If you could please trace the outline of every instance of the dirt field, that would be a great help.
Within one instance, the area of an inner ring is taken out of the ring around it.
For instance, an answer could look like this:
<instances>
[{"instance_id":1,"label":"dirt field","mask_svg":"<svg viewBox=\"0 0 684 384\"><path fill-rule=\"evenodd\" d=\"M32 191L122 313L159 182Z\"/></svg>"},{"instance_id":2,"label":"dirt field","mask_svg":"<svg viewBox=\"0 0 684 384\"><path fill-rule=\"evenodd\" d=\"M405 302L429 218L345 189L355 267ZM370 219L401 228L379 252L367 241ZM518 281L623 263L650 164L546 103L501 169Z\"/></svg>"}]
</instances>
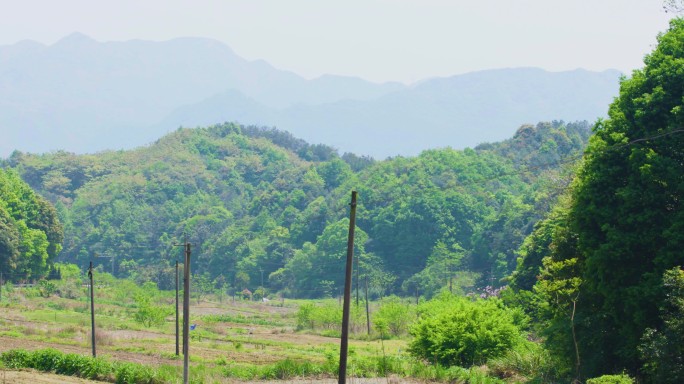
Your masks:
<instances>
[{"instance_id":1,"label":"dirt field","mask_svg":"<svg viewBox=\"0 0 684 384\"><path fill-rule=\"evenodd\" d=\"M190 353L192 366L202 365L211 371L202 374L206 383L273 384L335 384L338 380L317 378L274 381L243 381L223 376L220 370L227 363L260 365L271 364L288 358L316 362L325 362L326 354L337 349L339 345L338 338L295 331L295 308L266 305L261 303L204 302L192 307L193 323L197 324L197 331L191 332ZM0 353L14 348L30 350L53 348L66 353L74 353L86 356L91 355L89 314L85 311L75 311L84 305L60 298L51 298L51 303L58 302L57 310L47 306L42 298L20 299L20 303L7 306L0 319ZM152 367L169 366L178 368L179 376L173 384L181 382L183 360L175 357L175 337L169 320L161 327L145 328L130 320L130 312L125 308L101 303L100 314L96 313L97 327L97 354L111 361L124 361L142 364ZM97 382L28 370L14 371L0 371L0 383L95 383ZM350 340L350 345L357 353L372 357L384 352L380 341ZM395 378L360 379L348 377L347 384L415 384L418 382ZM402 340L384 340L384 351L395 354L406 345ZM236 320L207 321L204 316L222 315Z\"/></svg>"}]
</instances>

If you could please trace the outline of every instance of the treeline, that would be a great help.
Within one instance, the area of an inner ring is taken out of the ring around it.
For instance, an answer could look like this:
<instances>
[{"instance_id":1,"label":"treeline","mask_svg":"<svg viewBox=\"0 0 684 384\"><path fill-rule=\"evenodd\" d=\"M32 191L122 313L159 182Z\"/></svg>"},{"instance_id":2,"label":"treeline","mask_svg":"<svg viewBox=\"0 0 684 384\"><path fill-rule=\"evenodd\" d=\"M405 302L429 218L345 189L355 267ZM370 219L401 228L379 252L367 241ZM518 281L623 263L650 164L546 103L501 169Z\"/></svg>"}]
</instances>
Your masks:
<instances>
[{"instance_id":1,"label":"treeline","mask_svg":"<svg viewBox=\"0 0 684 384\"><path fill-rule=\"evenodd\" d=\"M351 154L338 155L331 147L309 144L286 133L270 128L247 127L229 123L204 128L180 129L141 149L82 155L60 152L38 155L15 152L4 162L29 184L54 203L66 232L60 260L85 265L92 259L121 277L135 274L139 281L155 281L163 288L173 285L173 265L181 250L173 245L188 239L193 245L194 271L217 283L239 290L262 286L295 297L322 297L340 293L350 190L359 190L358 242L359 274L368 278L372 296L388 293L431 295L450 282L458 286L497 285L516 268L516 250L570 179L572 165L578 158L591 132L587 123L554 122L522 126L511 140L459 151L451 149L429 150L414 158L397 157L381 161Z\"/></svg>"}]
</instances>

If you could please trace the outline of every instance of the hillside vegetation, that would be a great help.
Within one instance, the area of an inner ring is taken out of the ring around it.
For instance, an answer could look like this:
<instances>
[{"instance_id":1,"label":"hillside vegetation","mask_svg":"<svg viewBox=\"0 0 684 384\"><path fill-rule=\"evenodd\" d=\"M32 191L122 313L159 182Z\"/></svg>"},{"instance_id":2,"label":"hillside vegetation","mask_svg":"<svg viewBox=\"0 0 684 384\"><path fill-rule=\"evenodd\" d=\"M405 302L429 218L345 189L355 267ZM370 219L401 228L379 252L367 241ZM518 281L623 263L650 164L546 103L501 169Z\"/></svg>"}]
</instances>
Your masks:
<instances>
[{"instance_id":1,"label":"hillside vegetation","mask_svg":"<svg viewBox=\"0 0 684 384\"><path fill-rule=\"evenodd\" d=\"M684 276L682 252L684 245L684 19L674 19L641 69L621 81L620 94L608 108L608 119L598 121L590 131L587 123L552 122L521 126L511 139L463 150L433 149L411 158L399 157L379 161L307 143L279 130L225 123L204 128L180 129L141 149L79 156L64 152L36 155L14 152L0 171L0 265L12 280L44 277L60 249L62 233L53 209L31 187L54 203L64 229L64 243L58 258L78 265L61 264L57 284L43 279L37 286L5 284L6 308L23 312L9 319L15 323L33 315L22 302L43 309L87 308L69 300L83 300L82 266L95 259L107 308L111 331L133 318L140 326L168 333L171 293L179 244L187 238L193 245L193 295L199 310L204 296L220 303L206 308L200 324L223 323L206 335L214 341L231 340L230 352L239 350L246 339L233 337L234 325L252 321L276 323L288 318L290 328L267 334L297 333L294 339L303 345L306 331L321 337L338 336L341 312L334 298L341 291L349 191L359 190L355 277L370 288L370 299L353 307L350 328L356 339L379 338L380 343L358 354L362 375L383 376L393 372L408 377L455 382L494 382L684 383ZM264 378L285 365L307 377L321 371L334 374L335 362L327 350L281 344L282 351L318 359L318 366L285 361L257 368L253 358L240 369L223 359L212 360L221 377ZM8 351L0 356L20 367L54 368L35 363L59 353L51 351ZM231 316L242 301L265 309L286 308L285 297L293 310L266 319ZM385 355L385 337L396 337L396 355ZM5 328L6 340L23 335ZM107 366L107 378L115 376L116 364ZM38 299L56 294L62 303ZM224 305L226 294L233 294L233 303ZM57 322L57 310L46 316Z\"/></svg>"},{"instance_id":2,"label":"hillside vegetation","mask_svg":"<svg viewBox=\"0 0 684 384\"><path fill-rule=\"evenodd\" d=\"M367 276L373 295L392 292L431 295L451 280L463 281L463 285L496 285L516 267L516 249L570 178L567 167L578 159L589 135L588 124L555 122L521 127L512 139L461 151L449 149L429 150L414 158L397 157L380 162L346 153L341 157L330 147L308 144L281 131L227 124L195 129L179 129L147 147L129 151L105 152L93 155L78 155L62 152L38 155L16 152L6 161L35 189L55 203L66 232L60 260L86 265L90 259L121 276L138 273L141 281L154 281L164 288L173 283L171 267L181 250L173 246L187 238L193 245L193 271L218 284L240 290L262 286L297 297L321 297L340 293L350 190L360 191L357 251L361 276Z\"/></svg>"}]
</instances>

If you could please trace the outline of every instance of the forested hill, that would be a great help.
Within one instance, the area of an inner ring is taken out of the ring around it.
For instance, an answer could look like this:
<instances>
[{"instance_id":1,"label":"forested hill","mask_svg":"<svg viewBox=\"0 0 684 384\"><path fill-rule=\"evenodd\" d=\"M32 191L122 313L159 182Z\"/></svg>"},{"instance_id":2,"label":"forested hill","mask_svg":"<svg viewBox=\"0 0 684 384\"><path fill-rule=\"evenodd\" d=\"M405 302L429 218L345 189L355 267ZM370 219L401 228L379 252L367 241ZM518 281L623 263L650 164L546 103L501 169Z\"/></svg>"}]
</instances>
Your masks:
<instances>
[{"instance_id":1,"label":"forested hill","mask_svg":"<svg viewBox=\"0 0 684 384\"><path fill-rule=\"evenodd\" d=\"M279 130L226 124L194 129L178 129L149 146L133 150L81 155L59 152L37 155L14 152L4 165L15 169L30 186L54 203L66 232L60 260L85 264L91 259L122 276L133 274L142 279L156 281L164 288L173 283L171 266L182 252L176 245L186 236L193 245L193 272L240 289L263 285L272 292L280 290L299 297L313 297L338 293L343 280L343 258L345 254L349 191L359 190L356 253L360 261L360 276L368 276L372 292L421 292L428 295L453 280L467 286L469 281L496 285L516 267L516 250L569 181L572 165L579 158L591 132L587 123L553 122L521 127L512 139L460 151L449 149L428 150L413 158L398 157L380 161L348 154L340 156L330 147L309 144Z\"/></svg>"}]
</instances>

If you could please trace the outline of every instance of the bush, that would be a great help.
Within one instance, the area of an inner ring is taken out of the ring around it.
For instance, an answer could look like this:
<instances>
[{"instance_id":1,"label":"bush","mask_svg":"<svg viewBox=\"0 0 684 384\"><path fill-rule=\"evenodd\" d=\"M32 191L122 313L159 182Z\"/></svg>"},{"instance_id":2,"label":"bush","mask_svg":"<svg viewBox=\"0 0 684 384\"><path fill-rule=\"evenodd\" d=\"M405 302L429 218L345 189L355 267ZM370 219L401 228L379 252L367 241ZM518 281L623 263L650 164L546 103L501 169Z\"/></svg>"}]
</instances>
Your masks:
<instances>
[{"instance_id":1,"label":"bush","mask_svg":"<svg viewBox=\"0 0 684 384\"><path fill-rule=\"evenodd\" d=\"M313 303L306 303L300 304L300 306L296 315L297 321L297 330L308 329L313 329L314 325L312 318L312 316L315 306Z\"/></svg>"},{"instance_id":2,"label":"bush","mask_svg":"<svg viewBox=\"0 0 684 384\"><path fill-rule=\"evenodd\" d=\"M75 376L85 378L102 380L107 378L112 370L111 364L100 358L93 358L76 354L66 354L54 349L44 349L31 352L23 350L11 350L0 355L0 359L7 368L32 368L40 371L51 372L64 375Z\"/></svg>"},{"instance_id":3,"label":"bush","mask_svg":"<svg viewBox=\"0 0 684 384\"><path fill-rule=\"evenodd\" d=\"M391 297L384 299L381 306L373 317L376 324L381 323L388 332L394 336L400 336L406 334L410 323L415 317L415 315L410 305L395 296L391 296Z\"/></svg>"},{"instance_id":4,"label":"bush","mask_svg":"<svg viewBox=\"0 0 684 384\"><path fill-rule=\"evenodd\" d=\"M560 377L564 372L559 370L560 363L556 359L552 358L548 351L538 344L530 342L524 342L517 345L500 357L492 359L487 363L491 373L501 378L507 378L520 375L536 382L546 383L551 382Z\"/></svg>"},{"instance_id":5,"label":"bush","mask_svg":"<svg viewBox=\"0 0 684 384\"><path fill-rule=\"evenodd\" d=\"M134 383L162 383L162 380L156 380L155 377L154 371L149 367L142 365L130 363L118 363L115 368L115 372L114 373L117 384Z\"/></svg>"},{"instance_id":6,"label":"bush","mask_svg":"<svg viewBox=\"0 0 684 384\"><path fill-rule=\"evenodd\" d=\"M152 304L151 298L143 295L137 295L135 299L138 309L134 315L134 319L148 328L154 326L159 326L163 324L166 318L173 310L169 308Z\"/></svg>"},{"instance_id":7,"label":"bush","mask_svg":"<svg viewBox=\"0 0 684 384\"><path fill-rule=\"evenodd\" d=\"M586 382L586 384L633 384L634 382L632 378L625 374L619 375L606 375L595 378L589 379Z\"/></svg>"},{"instance_id":8,"label":"bush","mask_svg":"<svg viewBox=\"0 0 684 384\"><path fill-rule=\"evenodd\" d=\"M259 378L262 379L272 379L281 380L299 377L303 377L319 375L321 374L323 370L320 366L310 362L301 362L290 359L286 359L275 363L275 364L265 367Z\"/></svg>"},{"instance_id":9,"label":"bush","mask_svg":"<svg viewBox=\"0 0 684 384\"><path fill-rule=\"evenodd\" d=\"M41 280L39 283L39 291L41 296L45 298L49 298L51 295L55 293L57 289L56 285L52 282L47 280Z\"/></svg>"},{"instance_id":10,"label":"bush","mask_svg":"<svg viewBox=\"0 0 684 384\"><path fill-rule=\"evenodd\" d=\"M487 359L500 357L523 340L521 332L515 324L515 315L504 307L500 300L494 298L474 301L446 293L418 307L419 319L411 328L410 333L414 337L409 346L409 352L418 357L426 359L431 362L447 366L457 365L468 366L484 363Z\"/></svg>"},{"instance_id":11,"label":"bush","mask_svg":"<svg viewBox=\"0 0 684 384\"><path fill-rule=\"evenodd\" d=\"M297 315L297 329L317 329L334 330L338 332L341 328L342 316L342 308L333 302L327 302L319 306L312 303L305 303L300 306Z\"/></svg>"},{"instance_id":12,"label":"bush","mask_svg":"<svg viewBox=\"0 0 684 384\"><path fill-rule=\"evenodd\" d=\"M64 279L56 284L56 292L60 297L70 299L75 299L86 296L86 292L84 290L81 286L81 279Z\"/></svg>"},{"instance_id":13,"label":"bush","mask_svg":"<svg viewBox=\"0 0 684 384\"><path fill-rule=\"evenodd\" d=\"M95 358L74 354L66 354L54 349L44 349L35 351L17 350L10 350L0 354L0 360L5 367L13 369L24 368L30 368L42 371L97 380L110 381L114 379L116 383L145 384L154 384L167 382L153 369L143 365L124 362L112 363L102 358Z\"/></svg>"}]
</instances>

